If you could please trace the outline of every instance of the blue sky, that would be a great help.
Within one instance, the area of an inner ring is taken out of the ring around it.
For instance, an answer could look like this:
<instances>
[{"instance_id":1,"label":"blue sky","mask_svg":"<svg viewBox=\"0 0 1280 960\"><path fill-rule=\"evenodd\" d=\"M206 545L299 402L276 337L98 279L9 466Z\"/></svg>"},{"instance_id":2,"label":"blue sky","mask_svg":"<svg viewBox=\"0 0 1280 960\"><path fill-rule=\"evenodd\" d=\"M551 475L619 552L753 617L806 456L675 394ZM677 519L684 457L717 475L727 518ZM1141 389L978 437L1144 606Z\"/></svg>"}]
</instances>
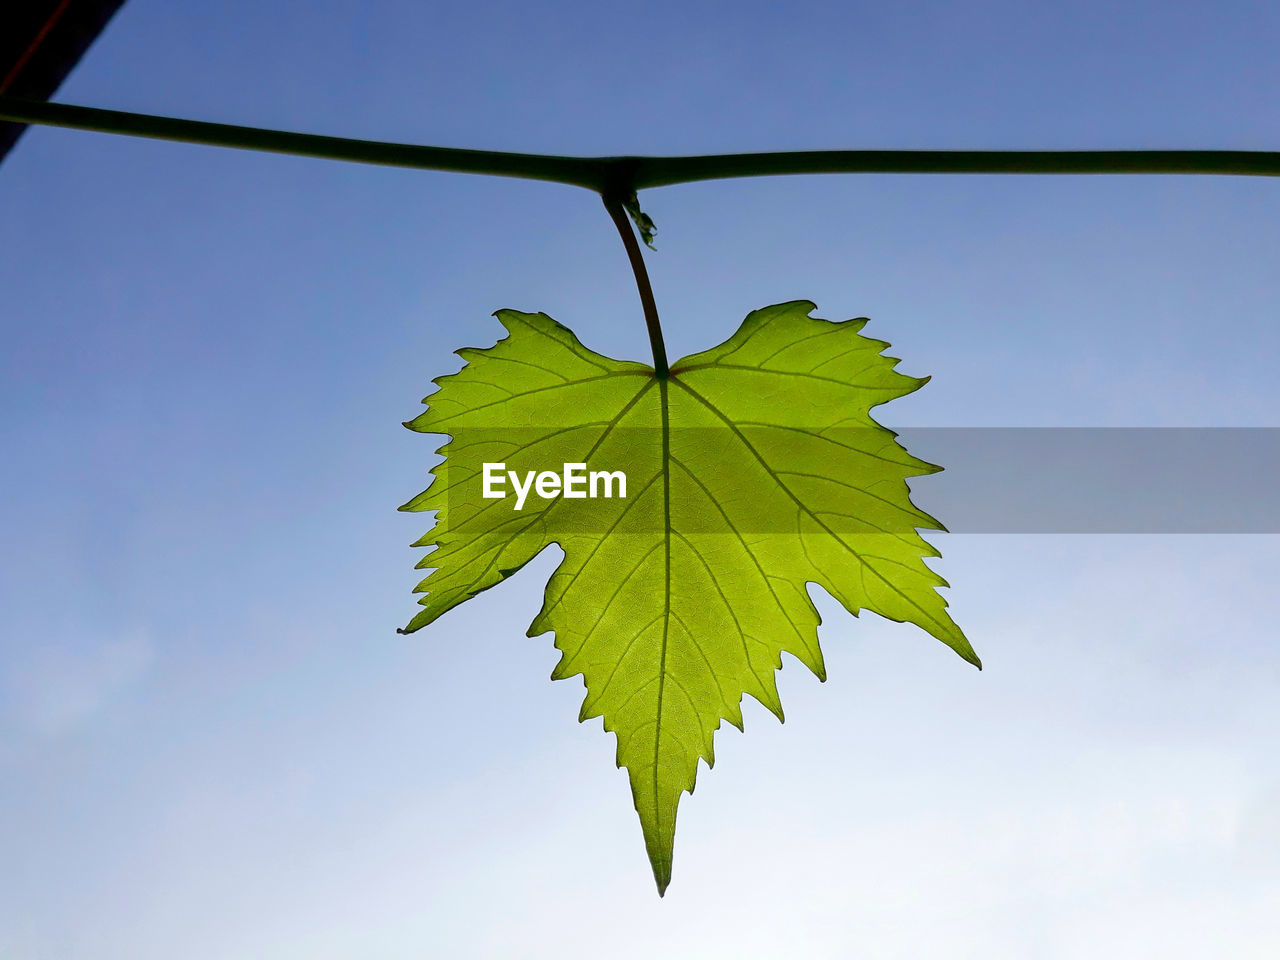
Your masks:
<instances>
[{"instance_id":1,"label":"blue sky","mask_svg":"<svg viewBox=\"0 0 1280 960\"><path fill-rule=\"evenodd\" d=\"M612 738L577 718L580 681L551 683L552 641L523 636L557 556L550 550L511 581L406 639L423 518L394 510L422 488L435 444L400 427L461 346L493 343L498 307L548 312L604 354L645 360L648 346L623 251L593 194L552 184L358 166L33 128L0 168L0 451L0 608L0 958L688 957L1274 957L1280 948L1280 660L1273 601L1280 559L1275 536L934 535L953 613L986 663L979 674L914 626L849 615L820 595L827 684L789 660L779 679L787 724L748 702L745 732L717 736L717 765L681 805L673 885L658 901ZM529 152L663 154L848 147L1276 149L1280 15L1273 3L877 5L377 3L176 5L130 0L58 94L65 102L344 135ZM651 190L640 198L660 229L649 265L673 358L720 343L757 306L808 298L828 320L859 316L928 387L877 412L888 426L1278 426L1280 184L1247 178L826 176L725 181Z\"/></svg>"}]
</instances>

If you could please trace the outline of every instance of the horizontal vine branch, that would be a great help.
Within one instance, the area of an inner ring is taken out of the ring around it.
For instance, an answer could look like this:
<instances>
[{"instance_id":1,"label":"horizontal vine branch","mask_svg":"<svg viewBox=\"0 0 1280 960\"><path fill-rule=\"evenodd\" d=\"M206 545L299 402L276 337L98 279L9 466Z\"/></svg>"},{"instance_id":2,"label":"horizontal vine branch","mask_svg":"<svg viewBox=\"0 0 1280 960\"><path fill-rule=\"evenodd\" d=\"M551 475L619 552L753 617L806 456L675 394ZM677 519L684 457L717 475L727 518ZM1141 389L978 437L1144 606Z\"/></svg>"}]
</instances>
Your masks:
<instances>
[{"instance_id":1,"label":"horizontal vine branch","mask_svg":"<svg viewBox=\"0 0 1280 960\"><path fill-rule=\"evenodd\" d=\"M1280 152L1207 150L1000 151L948 150L832 150L675 157L609 157L587 158L485 151L361 140L180 119L0 96L0 120L391 166L525 178L557 182L612 194L687 182L753 176L832 173L1119 174L1175 174L1280 176Z\"/></svg>"}]
</instances>

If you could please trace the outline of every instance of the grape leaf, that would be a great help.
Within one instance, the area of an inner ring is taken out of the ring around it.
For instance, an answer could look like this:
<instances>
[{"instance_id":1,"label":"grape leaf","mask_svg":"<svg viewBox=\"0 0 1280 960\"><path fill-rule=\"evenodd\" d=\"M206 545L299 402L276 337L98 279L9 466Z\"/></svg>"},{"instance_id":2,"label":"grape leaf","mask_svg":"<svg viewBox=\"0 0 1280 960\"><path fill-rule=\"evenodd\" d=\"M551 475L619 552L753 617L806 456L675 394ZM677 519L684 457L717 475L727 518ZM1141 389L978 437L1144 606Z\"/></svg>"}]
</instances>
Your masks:
<instances>
[{"instance_id":1,"label":"grape leaf","mask_svg":"<svg viewBox=\"0 0 1280 960\"><path fill-rule=\"evenodd\" d=\"M723 719L742 729L741 699L747 693L783 719L774 677L785 651L826 679L807 582L820 584L854 615L864 608L896 621L914 622L976 666L981 664L935 588L947 585L923 560L939 555L915 530L942 526L911 504L906 479L941 469L914 458L869 414L872 407L916 390L927 381L899 374L883 343L860 334L865 318L835 323L809 316L815 305L799 300L752 311L729 341L674 363L666 379L644 364L611 359L587 349L572 332L546 315L503 310L495 314L510 334L490 348L457 351L467 362L459 373L438 378L426 411L405 425L416 431L449 435L429 488L400 509L436 512L436 526L413 545L434 548L417 565L432 570L416 588L423 608L402 632L412 632L517 571L553 542L565 551L527 635L553 631L561 656L552 679L583 675L587 691L579 720L600 717L617 738L617 764L626 767L659 893L669 884L677 808L682 791L693 791L699 758L713 765L713 735ZM534 474L559 474L560 497L550 479L537 489ZM625 474L625 498L615 475L606 490L604 475ZM565 463L586 468L564 482Z\"/></svg>"}]
</instances>

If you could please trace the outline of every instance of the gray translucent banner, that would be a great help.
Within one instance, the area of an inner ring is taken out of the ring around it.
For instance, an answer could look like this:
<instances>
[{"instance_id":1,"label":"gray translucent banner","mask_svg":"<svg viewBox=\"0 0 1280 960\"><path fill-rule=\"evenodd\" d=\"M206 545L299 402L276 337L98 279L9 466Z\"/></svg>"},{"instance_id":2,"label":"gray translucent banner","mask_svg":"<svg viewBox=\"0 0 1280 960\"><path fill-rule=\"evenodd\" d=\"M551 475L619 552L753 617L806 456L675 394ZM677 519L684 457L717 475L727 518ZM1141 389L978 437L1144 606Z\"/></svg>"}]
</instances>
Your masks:
<instances>
[{"instance_id":1,"label":"gray translucent banner","mask_svg":"<svg viewBox=\"0 0 1280 960\"><path fill-rule=\"evenodd\" d=\"M807 531L870 535L932 528L919 514L897 508L894 492L906 477L914 506L956 533L1280 533L1280 428L903 428L896 444L879 430L857 427L827 429L816 435L796 425L672 426L665 439L671 458L668 479L662 481L663 432L659 429L584 424L549 435L547 430L508 427L459 432L445 450L449 458L436 471L449 480L437 491L444 499L423 505L442 509L441 521L464 535L502 521L501 535L537 523L545 532L644 533L663 527L667 502L676 527L686 533L787 534ZM519 512L511 482L500 486L507 499L482 498L483 462L500 462L524 476L528 470L562 473L564 463L585 462L587 471L627 471L627 497L540 497L531 486ZM945 468L931 474L915 460Z\"/></svg>"},{"instance_id":2,"label":"gray translucent banner","mask_svg":"<svg viewBox=\"0 0 1280 960\"><path fill-rule=\"evenodd\" d=\"M945 472L912 482L914 502L955 532L1013 533L1280 533L1280 428L1175 428L914 428L899 430L899 438L914 455L946 467Z\"/></svg>"}]
</instances>

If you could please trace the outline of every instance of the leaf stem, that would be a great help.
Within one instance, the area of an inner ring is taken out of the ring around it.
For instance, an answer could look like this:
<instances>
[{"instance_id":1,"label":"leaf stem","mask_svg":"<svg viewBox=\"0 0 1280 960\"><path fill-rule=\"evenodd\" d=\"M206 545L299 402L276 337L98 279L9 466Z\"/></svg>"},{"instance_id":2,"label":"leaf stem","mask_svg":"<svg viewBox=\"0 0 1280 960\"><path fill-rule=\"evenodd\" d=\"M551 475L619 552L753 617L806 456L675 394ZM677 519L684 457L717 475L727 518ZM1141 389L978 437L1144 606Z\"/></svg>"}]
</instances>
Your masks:
<instances>
[{"instance_id":1,"label":"leaf stem","mask_svg":"<svg viewBox=\"0 0 1280 960\"><path fill-rule=\"evenodd\" d=\"M571 157L461 149L361 140L179 119L11 97L0 95L0 120L382 165L536 179L574 185L602 193L625 180L628 191L695 181L755 176L832 173L1106 174L1175 174L1280 176L1280 152L1207 150L1005 151L943 150L831 150L674 157Z\"/></svg>"},{"instance_id":2,"label":"leaf stem","mask_svg":"<svg viewBox=\"0 0 1280 960\"><path fill-rule=\"evenodd\" d=\"M604 204L619 232L633 271L643 310L653 356L655 373L658 379L665 380L669 374L668 362L656 304L642 253L618 193L612 191L601 194Z\"/></svg>"}]
</instances>

